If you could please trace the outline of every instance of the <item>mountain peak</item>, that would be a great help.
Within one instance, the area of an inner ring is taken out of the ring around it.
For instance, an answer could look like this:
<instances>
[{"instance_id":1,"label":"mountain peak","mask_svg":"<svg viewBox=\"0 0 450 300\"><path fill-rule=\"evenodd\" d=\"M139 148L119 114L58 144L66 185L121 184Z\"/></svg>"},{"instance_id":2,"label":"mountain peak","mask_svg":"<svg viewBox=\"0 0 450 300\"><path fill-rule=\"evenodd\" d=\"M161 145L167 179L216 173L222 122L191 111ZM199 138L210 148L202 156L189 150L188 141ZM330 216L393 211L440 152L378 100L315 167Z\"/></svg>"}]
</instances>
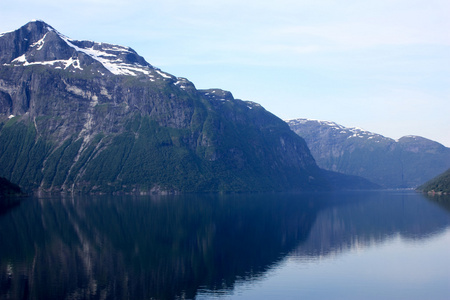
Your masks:
<instances>
[{"instance_id":1,"label":"mountain peak","mask_svg":"<svg viewBox=\"0 0 450 300\"><path fill-rule=\"evenodd\" d=\"M101 43L90 41L80 41L71 39L59 32L42 20L33 20L23 26L15 31L5 33L0 35L0 64L8 66L22 66L26 67L34 65L42 65L50 68L67 70L71 72L89 72L93 74L103 74L141 76L146 76L149 81L163 80L176 81L175 77L156 69L147 62L132 49L127 47L105 43ZM15 49L12 53L9 49Z\"/></svg>"},{"instance_id":2,"label":"mountain peak","mask_svg":"<svg viewBox=\"0 0 450 300\"><path fill-rule=\"evenodd\" d=\"M321 131L327 131L327 135L332 135L339 139L345 140L346 139L351 139L358 138L366 140L366 139L371 140L378 143L382 140L386 140L393 141L392 139L382 136L382 135L371 132L359 127L346 127L335 122L319 120L303 118L297 118L299 119L286 120L290 127L300 132L300 128L321 128Z\"/></svg>"},{"instance_id":3,"label":"mountain peak","mask_svg":"<svg viewBox=\"0 0 450 300\"><path fill-rule=\"evenodd\" d=\"M18 29L14 31L7 32L0 34L0 63L2 64L9 63L13 60L17 58L26 52L29 47L37 42L47 33L54 28L42 21L31 21ZM12 47L15 51L9 51Z\"/></svg>"},{"instance_id":4,"label":"mountain peak","mask_svg":"<svg viewBox=\"0 0 450 300\"><path fill-rule=\"evenodd\" d=\"M10 32L8 33L15 33L16 35L20 35L17 37L23 40L21 41L29 41L33 43L40 39L47 33L50 31L56 31L54 28L45 22L41 20L32 20L23 26L18 29L18 30Z\"/></svg>"},{"instance_id":5,"label":"mountain peak","mask_svg":"<svg viewBox=\"0 0 450 300\"><path fill-rule=\"evenodd\" d=\"M44 21L39 19L36 19L32 20L23 26L23 27L32 28L34 26L45 29L50 30L54 30L54 28Z\"/></svg>"}]
</instances>

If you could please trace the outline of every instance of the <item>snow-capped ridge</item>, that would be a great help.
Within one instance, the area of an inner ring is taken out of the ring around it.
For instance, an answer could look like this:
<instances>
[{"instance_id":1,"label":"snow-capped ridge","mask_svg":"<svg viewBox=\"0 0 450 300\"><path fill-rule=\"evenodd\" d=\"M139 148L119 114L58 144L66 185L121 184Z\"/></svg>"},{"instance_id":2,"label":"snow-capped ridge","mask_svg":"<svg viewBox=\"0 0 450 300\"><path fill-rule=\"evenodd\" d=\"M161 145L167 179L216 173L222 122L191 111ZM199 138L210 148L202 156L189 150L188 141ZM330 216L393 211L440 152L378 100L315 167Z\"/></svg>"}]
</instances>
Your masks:
<instances>
[{"instance_id":1,"label":"snow-capped ridge","mask_svg":"<svg viewBox=\"0 0 450 300\"><path fill-rule=\"evenodd\" d=\"M35 38L29 41L32 43L16 57L14 57L3 65L22 66L38 65L53 66L54 68L65 69L71 67L72 71L82 71L89 61L81 59L80 55L86 55L98 62L107 70L114 75L141 76L147 76L151 81L162 80L175 80L175 77L160 70L155 68L147 62L131 48L117 45L100 42L74 40L62 34L43 21L39 20L33 20L19 29L28 37L31 33ZM65 52L54 52L56 47L60 51L62 46L53 46L51 55L45 55L38 53L46 50L46 48L61 42L72 48L74 52L70 55L70 50L61 50ZM2 33L0 37L4 36L9 33ZM105 71L97 70L104 75ZM28 38L22 38L28 42ZM50 32L55 33L50 36Z\"/></svg>"},{"instance_id":2,"label":"snow-capped ridge","mask_svg":"<svg viewBox=\"0 0 450 300\"><path fill-rule=\"evenodd\" d=\"M10 33L15 32L13 31L9 31L5 32L2 32L0 33L0 37L2 37Z\"/></svg>"},{"instance_id":3,"label":"snow-capped ridge","mask_svg":"<svg viewBox=\"0 0 450 300\"><path fill-rule=\"evenodd\" d=\"M68 45L76 50L76 51L81 52L91 57L95 60L101 63L107 70L116 75L129 75L136 76L140 73L150 76L152 68L148 65L131 64L127 63L117 55L115 55L107 51L130 52L129 49L120 48L117 46L106 44L95 43L89 48L82 48L76 45L76 41L70 39L64 36L60 36ZM106 45L106 49L101 46Z\"/></svg>"},{"instance_id":4,"label":"snow-capped ridge","mask_svg":"<svg viewBox=\"0 0 450 300\"><path fill-rule=\"evenodd\" d=\"M164 82L172 84L183 91L196 90L194 84L187 79L174 76L151 65L132 48L108 43L83 40L74 40L61 33L51 26L41 20L33 20L16 30L0 34L1 41L0 46L0 65L11 67L19 67L42 66L59 70L65 70L72 73L87 73L91 75L109 76L114 75L139 77L143 80L147 80L151 82ZM223 95L222 100L232 98L231 93ZM10 51L10 45L14 45L14 51Z\"/></svg>"},{"instance_id":5,"label":"snow-capped ridge","mask_svg":"<svg viewBox=\"0 0 450 300\"><path fill-rule=\"evenodd\" d=\"M334 131L335 135L340 135L348 139L355 138L360 138L373 139L378 138L375 140L386 139L390 139L381 135L371 132L359 127L346 127L331 121L327 121L314 119L302 118L297 119L285 120L289 125L304 125L311 124L311 125L315 124L327 127Z\"/></svg>"},{"instance_id":6,"label":"snow-capped ridge","mask_svg":"<svg viewBox=\"0 0 450 300\"><path fill-rule=\"evenodd\" d=\"M415 135L405 135L407 136L403 136L402 138L406 138L419 139L423 139L423 137Z\"/></svg>"},{"instance_id":7,"label":"snow-capped ridge","mask_svg":"<svg viewBox=\"0 0 450 300\"><path fill-rule=\"evenodd\" d=\"M71 47L77 51L86 54L102 64L110 72L115 75L126 75L137 76L140 74L150 76L154 68L142 58L140 57L140 61L135 61L131 63L126 61L127 57L129 59L138 60L133 56L138 56L136 52L129 47L127 47L100 42L86 41L80 41L74 40L56 31L62 40L63 40Z\"/></svg>"},{"instance_id":8,"label":"snow-capped ridge","mask_svg":"<svg viewBox=\"0 0 450 300\"><path fill-rule=\"evenodd\" d=\"M186 78L182 77L177 77L175 82L173 83L174 85L179 87L180 89L185 90L191 89L196 90L195 85L190 81Z\"/></svg>"}]
</instances>

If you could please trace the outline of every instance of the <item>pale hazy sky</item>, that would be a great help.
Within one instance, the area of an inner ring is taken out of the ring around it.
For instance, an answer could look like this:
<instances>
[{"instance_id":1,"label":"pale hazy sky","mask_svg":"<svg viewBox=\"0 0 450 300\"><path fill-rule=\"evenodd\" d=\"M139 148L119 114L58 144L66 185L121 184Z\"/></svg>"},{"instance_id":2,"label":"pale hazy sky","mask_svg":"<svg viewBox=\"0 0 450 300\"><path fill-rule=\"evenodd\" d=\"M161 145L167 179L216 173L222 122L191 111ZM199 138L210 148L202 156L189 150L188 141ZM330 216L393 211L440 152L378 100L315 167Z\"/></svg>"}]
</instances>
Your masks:
<instances>
[{"instance_id":1,"label":"pale hazy sky","mask_svg":"<svg viewBox=\"0 0 450 300\"><path fill-rule=\"evenodd\" d=\"M41 19L72 39L98 41L132 47L151 64L176 76L189 78L198 88L220 88L231 91L236 98L257 102L282 119L308 118L332 121L351 127L355 126L396 139L405 135L419 135L450 146L450 0L357 0L346 1L318 0L314 1L290 0L267 1L241 0L183 0L80 0L76 1L54 0L0 0L0 32L15 30L33 19Z\"/></svg>"}]
</instances>

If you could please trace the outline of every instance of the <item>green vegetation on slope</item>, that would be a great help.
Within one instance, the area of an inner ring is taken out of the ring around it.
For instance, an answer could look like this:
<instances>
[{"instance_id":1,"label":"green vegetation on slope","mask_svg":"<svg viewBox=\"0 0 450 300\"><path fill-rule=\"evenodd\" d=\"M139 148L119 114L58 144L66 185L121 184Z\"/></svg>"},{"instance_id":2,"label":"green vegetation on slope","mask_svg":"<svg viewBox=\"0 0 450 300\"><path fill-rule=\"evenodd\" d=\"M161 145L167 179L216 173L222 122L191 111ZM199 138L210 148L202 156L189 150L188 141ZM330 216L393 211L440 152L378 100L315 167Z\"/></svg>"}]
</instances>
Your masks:
<instances>
[{"instance_id":1,"label":"green vegetation on slope","mask_svg":"<svg viewBox=\"0 0 450 300\"><path fill-rule=\"evenodd\" d=\"M11 126L9 121L0 132L0 176L7 177L10 181L18 183L21 187L26 187L26 191L37 187L42 179L42 165L48 154L50 144L45 142L43 138L37 137L35 129L33 125L26 125L20 121Z\"/></svg>"},{"instance_id":2,"label":"green vegetation on slope","mask_svg":"<svg viewBox=\"0 0 450 300\"><path fill-rule=\"evenodd\" d=\"M284 161L274 153L281 151L275 147L281 137L288 141L292 134L286 126L280 128L268 121L268 126L273 126L272 130L264 130L251 123L257 121L250 118L244 126L232 122L228 118L213 111L203 112L203 124L195 125L196 130L192 128L174 128L161 126L148 116L136 114L123 120L123 132L106 134L99 133L83 145L83 139L73 136L58 144L50 139L39 136L34 125L24 120L19 121L10 126L4 126L0 131L0 163L3 167L0 171L0 176L8 177L26 187L28 191L39 189L50 191L70 191L107 193L118 192L219 192L266 191L288 189L318 189L327 187L326 182L322 180L318 167L305 165L303 171L294 166L289 169ZM230 108L222 110L233 115L235 107L229 103ZM261 112L256 112L256 118L264 118L265 110L261 108ZM311 181L311 175L316 177L316 181ZM47 122L51 122L53 118L48 118ZM208 142L202 142L206 137Z\"/></svg>"},{"instance_id":3,"label":"green vegetation on slope","mask_svg":"<svg viewBox=\"0 0 450 300\"><path fill-rule=\"evenodd\" d=\"M419 187L418 186L418 190L429 193L448 194L450 194L450 169L447 170L447 171L424 184Z\"/></svg>"}]
</instances>

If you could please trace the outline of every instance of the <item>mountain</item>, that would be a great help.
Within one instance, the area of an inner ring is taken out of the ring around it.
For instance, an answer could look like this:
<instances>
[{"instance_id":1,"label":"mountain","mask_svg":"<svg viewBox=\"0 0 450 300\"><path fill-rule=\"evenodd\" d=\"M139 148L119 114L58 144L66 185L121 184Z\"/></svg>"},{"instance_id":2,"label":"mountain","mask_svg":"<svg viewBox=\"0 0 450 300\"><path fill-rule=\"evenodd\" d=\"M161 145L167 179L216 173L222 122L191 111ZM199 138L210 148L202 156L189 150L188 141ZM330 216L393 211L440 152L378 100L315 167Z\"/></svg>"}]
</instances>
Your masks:
<instances>
[{"instance_id":1,"label":"mountain","mask_svg":"<svg viewBox=\"0 0 450 300\"><path fill-rule=\"evenodd\" d=\"M219 89L197 90L189 80L166 73L148 63L131 48L89 41L78 41L66 37L44 22L32 21L17 30L0 35L0 175L30 190L105 193L117 192L136 193L218 192L294 190L318 190L322 189L371 186L367 181L351 182L343 175L332 176L318 168L304 140L291 131L288 125L256 103L234 99L231 93Z\"/></svg>"},{"instance_id":2,"label":"mountain","mask_svg":"<svg viewBox=\"0 0 450 300\"><path fill-rule=\"evenodd\" d=\"M0 177L0 198L2 198L2 196L13 195L21 195L22 193L20 187L15 184L12 183L6 179L2 177Z\"/></svg>"},{"instance_id":3,"label":"mountain","mask_svg":"<svg viewBox=\"0 0 450 300\"><path fill-rule=\"evenodd\" d=\"M442 194L450 194L450 169L448 169L448 170L436 177L418 187L418 190L428 193L435 194L433 193Z\"/></svg>"},{"instance_id":4,"label":"mountain","mask_svg":"<svg viewBox=\"0 0 450 300\"><path fill-rule=\"evenodd\" d=\"M0 215L6 212L10 209L20 204L21 197L25 196L25 195L19 186L0 176Z\"/></svg>"},{"instance_id":5,"label":"mountain","mask_svg":"<svg viewBox=\"0 0 450 300\"><path fill-rule=\"evenodd\" d=\"M363 177L386 188L414 188L446 170L450 165L450 149L436 142L417 136L405 136L396 141L378 134L372 133L359 128L348 128L333 122L305 119L286 120L292 130L305 139L319 167L330 170Z\"/></svg>"}]
</instances>

